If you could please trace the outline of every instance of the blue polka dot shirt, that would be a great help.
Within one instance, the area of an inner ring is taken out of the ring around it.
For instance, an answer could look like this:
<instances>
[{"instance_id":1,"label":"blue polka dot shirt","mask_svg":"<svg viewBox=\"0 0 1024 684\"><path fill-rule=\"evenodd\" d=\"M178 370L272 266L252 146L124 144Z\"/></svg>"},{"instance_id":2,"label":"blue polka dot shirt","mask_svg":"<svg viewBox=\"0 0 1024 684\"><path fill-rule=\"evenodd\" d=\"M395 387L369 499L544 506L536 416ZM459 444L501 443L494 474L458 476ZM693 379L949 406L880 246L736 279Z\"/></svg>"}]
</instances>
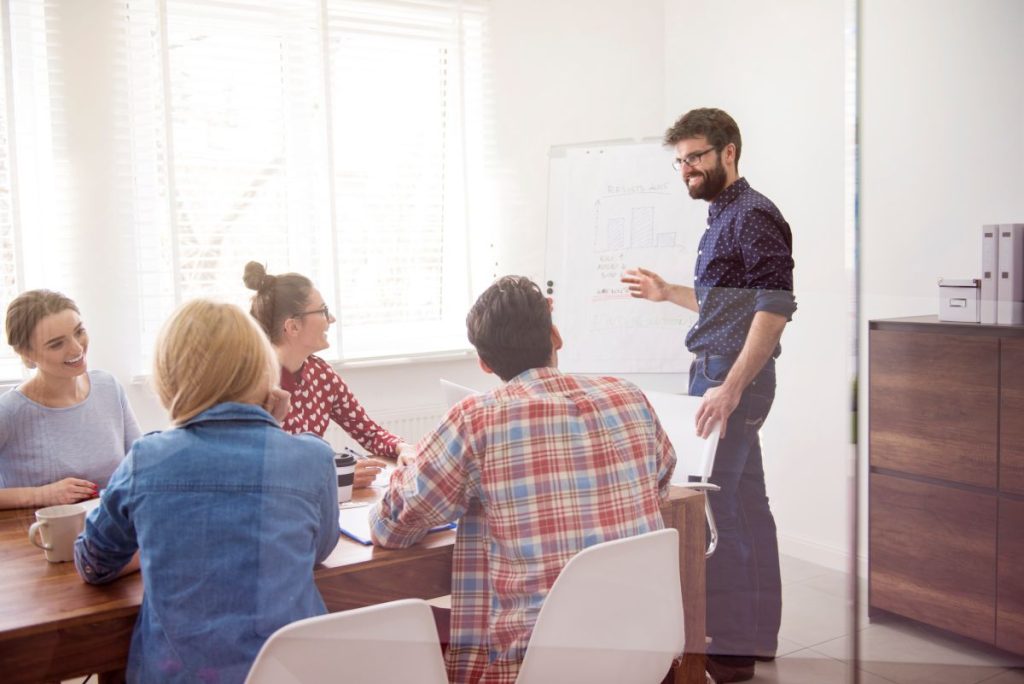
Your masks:
<instances>
[{"instance_id":1,"label":"blue polka dot shirt","mask_svg":"<svg viewBox=\"0 0 1024 684\"><path fill-rule=\"evenodd\" d=\"M709 206L708 225L700 242L695 269L695 289L699 307L698 321L687 334L686 345L691 353L736 356L743 347L754 315L759 310L783 315L790 321L797 307L793 293L792 237L789 225L771 201L753 189L743 177L720 193ZM772 356L777 357L781 352L781 346L777 346Z\"/></svg>"}]
</instances>

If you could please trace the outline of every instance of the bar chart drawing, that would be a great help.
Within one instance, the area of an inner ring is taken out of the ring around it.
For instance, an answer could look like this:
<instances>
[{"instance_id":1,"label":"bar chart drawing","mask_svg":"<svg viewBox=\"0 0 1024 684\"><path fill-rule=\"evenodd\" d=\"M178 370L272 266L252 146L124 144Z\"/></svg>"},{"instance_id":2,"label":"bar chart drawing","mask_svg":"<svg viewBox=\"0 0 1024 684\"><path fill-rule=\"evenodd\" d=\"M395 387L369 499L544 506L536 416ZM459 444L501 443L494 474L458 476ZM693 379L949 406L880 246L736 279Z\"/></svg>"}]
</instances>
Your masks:
<instances>
[{"instance_id":1,"label":"bar chart drawing","mask_svg":"<svg viewBox=\"0 0 1024 684\"><path fill-rule=\"evenodd\" d=\"M619 196L598 200L596 211L595 252L658 248L672 248L677 246L677 232L657 231L657 213L656 200L652 198L649 205L633 206L624 205L625 197Z\"/></svg>"},{"instance_id":2,"label":"bar chart drawing","mask_svg":"<svg viewBox=\"0 0 1024 684\"><path fill-rule=\"evenodd\" d=\"M629 247L626 240L625 221L624 217L616 217L608 220L606 231L606 248L609 250L618 250L625 249Z\"/></svg>"},{"instance_id":3,"label":"bar chart drawing","mask_svg":"<svg viewBox=\"0 0 1024 684\"><path fill-rule=\"evenodd\" d=\"M635 207L631 209L631 230L632 246L638 248L648 248L654 246L654 207Z\"/></svg>"}]
</instances>

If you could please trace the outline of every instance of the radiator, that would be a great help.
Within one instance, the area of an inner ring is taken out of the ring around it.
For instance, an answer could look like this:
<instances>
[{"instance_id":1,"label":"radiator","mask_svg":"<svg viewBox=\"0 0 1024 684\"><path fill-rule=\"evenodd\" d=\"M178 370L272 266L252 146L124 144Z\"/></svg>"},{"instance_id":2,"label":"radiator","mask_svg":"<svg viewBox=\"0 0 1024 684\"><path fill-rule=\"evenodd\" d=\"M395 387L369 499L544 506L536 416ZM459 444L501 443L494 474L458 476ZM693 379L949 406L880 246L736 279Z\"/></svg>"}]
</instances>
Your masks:
<instances>
[{"instance_id":1,"label":"radiator","mask_svg":"<svg viewBox=\"0 0 1024 684\"><path fill-rule=\"evenodd\" d=\"M370 417L393 434L397 435L405 441L414 444L438 425L443 414L442 405L428 405L418 407L368 412ZM331 422L324 436L325 440L337 451L346 446L361 451L365 451L360 445L335 423Z\"/></svg>"}]
</instances>

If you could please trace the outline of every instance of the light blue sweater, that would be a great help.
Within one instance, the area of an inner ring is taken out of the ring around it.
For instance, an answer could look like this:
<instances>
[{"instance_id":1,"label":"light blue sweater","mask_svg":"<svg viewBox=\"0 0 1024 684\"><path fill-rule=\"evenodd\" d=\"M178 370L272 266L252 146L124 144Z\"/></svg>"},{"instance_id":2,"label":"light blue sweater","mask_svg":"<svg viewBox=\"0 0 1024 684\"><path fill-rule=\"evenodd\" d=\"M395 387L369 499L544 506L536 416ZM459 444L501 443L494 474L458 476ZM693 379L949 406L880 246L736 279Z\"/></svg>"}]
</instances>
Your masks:
<instances>
[{"instance_id":1,"label":"light blue sweater","mask_svg":"<svg viewBox=\"0 0 1024 684\"><path fill-rule=\"evenodd\" d=\"M0 396L0 488L41 486L70 476L85 479L104 487L115 469L140 434L140 430L129 405L123 389L114 377L104 371L89 371L90 393L84 401L71 407L49 408L34 402L15 388Z\"/></svg>"}]
</instances>

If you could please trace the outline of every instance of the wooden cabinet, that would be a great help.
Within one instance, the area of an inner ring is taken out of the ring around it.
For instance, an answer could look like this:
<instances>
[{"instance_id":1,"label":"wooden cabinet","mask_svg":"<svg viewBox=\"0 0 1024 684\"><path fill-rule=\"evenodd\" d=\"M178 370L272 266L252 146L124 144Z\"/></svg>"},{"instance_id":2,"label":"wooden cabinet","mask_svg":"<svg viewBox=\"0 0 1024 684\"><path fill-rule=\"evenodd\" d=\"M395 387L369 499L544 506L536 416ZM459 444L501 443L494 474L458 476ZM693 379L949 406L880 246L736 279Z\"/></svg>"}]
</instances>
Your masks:
<instances>
[{"instance_id":1,"label":"wooden cabinet","mask_svg":"<svg viewBox=\"0 0 1024 684\"><path fill-rule=\"evenodd\" d=\"M869 330L869 605L1016 652L1024 653L1024 326L986 326L938 322L935 316L870 322Z\"/></svg>"},{"instance_id":2,"label":"wooden cabinet","mask_svg":"<svg viewBox=\"0 0 1024 684\"><path fill-rule=\"evenodd\" d=\"M1002 340L1000 357L1001 363L1000 398L1000 487L1002 491L1024 496L1024 338ZM1019 533L1024 535L1024 529L1018 528Z\"/></svg>"},{"instance_id":3,"label":"wooden cabinet","mask_svg":"<svg viewBox=\"0 0 1024 684\"><path fill-rule=\"evenodd\" d=\"M1011 499L1002 499L999 508L999 533L997 617L996 643L999 647L1024 654L1024 502Z\"/></svg>"},{"instance_id":4,"label":"wooden cabinet","mask_svg":"<svg viewBox=\"0 0 1024 684\"><path fill-rule=\"evenodd\" d=\"M992 642L995 636L996 578L995 574L997 502L995 496L872 472L870 476L871 502L870 512L871 546L871 605L983 641Z\"/></svg>"},{"instance_id":5,"label":"wooden cabinet","mask_svg":"<svg viewBox=\"0 0 1024 684\"><path fill-rule=\"evenodd\" d=\"M912 333L873 330L870 337L871 378L870 383L870 461L873 466L965 484L996 487L997 467L999 356L998 339L962 337L944 334Z\"/></svg>"}]
</instances>

